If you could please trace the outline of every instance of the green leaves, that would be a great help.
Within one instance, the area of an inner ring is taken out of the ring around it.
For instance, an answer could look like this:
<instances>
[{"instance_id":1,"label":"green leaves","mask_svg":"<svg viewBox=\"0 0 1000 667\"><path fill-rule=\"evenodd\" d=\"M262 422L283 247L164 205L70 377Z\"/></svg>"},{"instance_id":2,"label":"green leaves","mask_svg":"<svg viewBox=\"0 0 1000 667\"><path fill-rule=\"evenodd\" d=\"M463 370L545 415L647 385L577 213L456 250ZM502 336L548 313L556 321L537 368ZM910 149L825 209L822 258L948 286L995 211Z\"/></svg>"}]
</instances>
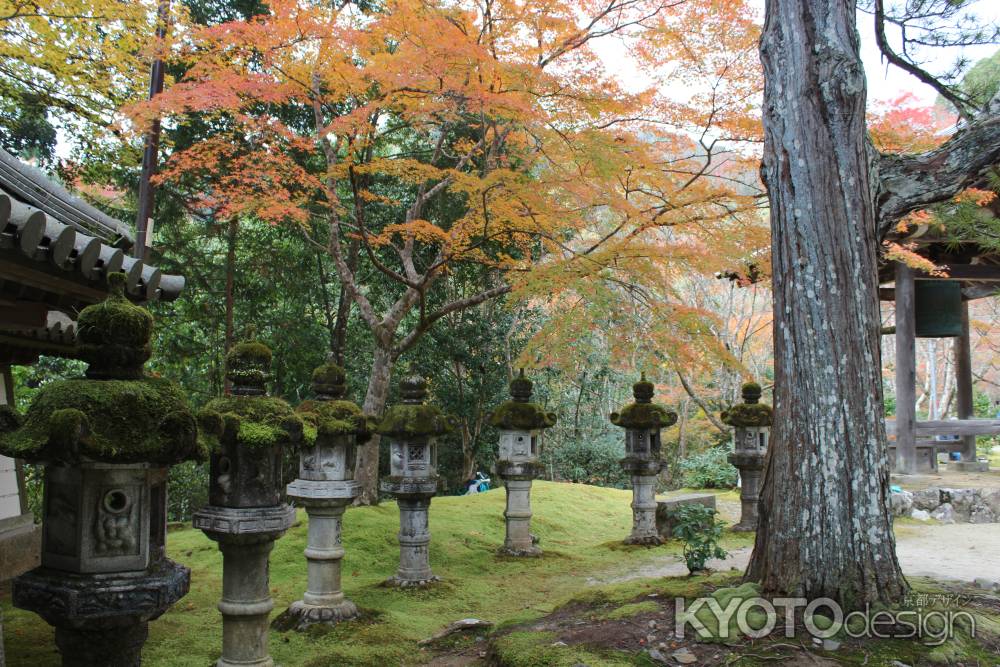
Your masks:
<instances>
[{"instance_id":1,"label":"green leaves","mask_svg":"<svg viewBox=\"0 0 1000 667\"><path fill-rule=\"evenodd\" d=\"M708 560L725 558L728 554L719 544L724 526L722 522L715 519L716 509L699 504L686 504L670 512L671 519L674 526L672 534L684 543L684 559L689 572L694 573L703 571Z\"/></svg>"}]
</instances>

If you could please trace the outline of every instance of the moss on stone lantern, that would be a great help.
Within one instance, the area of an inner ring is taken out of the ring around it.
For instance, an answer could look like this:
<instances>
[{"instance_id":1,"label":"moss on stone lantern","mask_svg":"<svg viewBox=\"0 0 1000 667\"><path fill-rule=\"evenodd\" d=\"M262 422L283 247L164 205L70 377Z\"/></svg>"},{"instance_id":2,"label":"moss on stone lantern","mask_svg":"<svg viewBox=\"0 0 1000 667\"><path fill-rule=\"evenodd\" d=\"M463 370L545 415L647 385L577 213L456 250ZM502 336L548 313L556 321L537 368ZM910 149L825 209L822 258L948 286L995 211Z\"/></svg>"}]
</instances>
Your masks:
<instances>
[{"instance_id":1,"label":"moss on stone lantern","mask_svg":"<svg viewBox=\"0 0 1000 667\"><path fill-rule=\"evenodd\" d=\"M287 486L288 497L306 510L309 517L306 555L308 569L307 587L301 600L295 601L276 622L277 627L303 630L316 623L331 625L358 616L357 606L346 598L341 588L341 562L344 552L342 541L342 517L347 507L360 492L360 484L354 480L357 447L371 438L369 422L358 405L346 399L346 376L342 367L328 362L314 371L312 385L317 399L303 402L297 410L306 424L306 435L299 453L299 476Z\"/></svg>"},{"instance_id":2,"label":"moss on stone lantern","mask_svg":"<svg viewBox=\"0 0 1000 667\"><path fill-rule=\"evenodd\" d=\"M504 481L506 492L506 507L505 511L506 533L505 542L499 553L515 556L536 556L542 553L530 531L531 510L530 493L533 478L543 471L545 467L539 462L541 430L555 426L557 415L544 410L540 405L530 402L534 387L521 368L520 373L510 384L511 399L500 405L489 417L489 423L500 431L500 441L496 467L497 473Z\"/></svg>"},{"instance_id":3,"label":"moss on stone lantern","mask_svg":"<svg viewBox=\"0 0 1000 667\"><path fill-rule=\"evenodd\" d=\"M218 543L223 555L223 591L219 609L223 618L221 667L241 665L273 665L268 648L268 619L273 606L269 586L269 555L274 543L294 523L295 509L281 500L281 462L284 448L296 445L303 439L303 421L284 400L266 395L266 384L271 376L272 353L268 347L255 340L235 345L226 356L226 377L232 384L232 395L211 400L199 415L202 439L210 451L209 504L195 513L192 524Z\"/></svg>"},{"instance_id":4,"label":"moss on stone lantern","mask_svg":"<svg viewBox=\"0 0 1000 667\"><path fill-rule=\"evenodd\" d=\"M770 428L773 420L773 412L771 406L759 402L762 392L760 385L754 382L748 382L741 387L741 395L744 402L732 406L721 412L721 420L734 428L734 451L728 456L729 462L740 470L742 518L732 529L739 531L751 531L756 530L758 518L758 507L761 475L769 443Z\"/></svg>"},{"instance_id":5,"label":"moss on stone lantern","mask_svg":"<svg viewBox=\"0 0 1000 667\"><path fill-rule=\"evenodd\" d=\"M654 385L648 381L643 373L640 380L633 385L634 402L624 406L621 410L610 415L611 423L625 429L625 456L621 461L622 468L631 475L633 490L633 531L625 541L628 544L654 545L663 543L655 524L656 503L655 492L657 476L664 465L660 458L661 444L661 429L673 425L677 419L676 413L652 401L655 391Z\"/></svg>"},{"instance_id":6,"label":"moss on stone lantern","mask_svg":"<svg viewBox=\"0 0 1000 667\"><path fill-rule=\"evenodd\" d=\"M762 427L772 425L773 411L771 405L759 403L762 393L761 386L755 382L747 382L741 386L741 396L744 402L736 404L721 412L721 420L728 425L736 427Z\"/></svg>"},{"instance_id":7,"label":"moss on stone lantern","mask_svg":"<svg viewBox=\"0 0 1000 667\"><path fill-rule=\"evenodd\" d=\"M438 580L430 569L428 548L430 540L428 521L429 506L438 486L437 463L437 438L454 430L454 419L446 415L436 406L425 403L427 395L427 383L422 377L414 376L403 379L400 384L402 402L389 408L375 426L375 432L388 439L390 451L390 477L382 482L381 489L395 496L400 509L400 563L396 576L385 583L403 587L424 586Z\"/></svg>"},{"instance_id":8,"label":"moss on stone lantern","mask_svg":"<svg viewBox=\"0 0 1000 667\"><path fill-rule=\"evenodd\" d=\"M148 625L188 592L190 571L164 557L167 467L183 461L204 459L206 452L199 444L195 418L179 388L167 380L144 375L144 363L150 357L151 314L124 298L125 275L112 273L109 277L110 294L104 302L85 308L78 317L78 356L89 364L84 378L56 381L42 387L23 419L9 407L0 409L0 453L45 465L42 567L15 579L13 590L14 605L34 611L56 628L56 641L67 665L138 665Z\"/></svg>"},{"instance_id":9,"label":"moss on stone lantern","mask_svg":"<svg viewBox=\"0 0 1000 667\"><path fill-rule=\"evenodd\" d=\"M279 505L281 493L281 456L283 447L297 445L303 438L303 421L285 400L266 395L265 383L270 378L271 350L257 341L236 344L227 355L227 378L232 384L232 395L211 400L198 415L202 443L211 453L209 501L211 505L221 507L258 507Z\"/></svg>"}]
</instances>

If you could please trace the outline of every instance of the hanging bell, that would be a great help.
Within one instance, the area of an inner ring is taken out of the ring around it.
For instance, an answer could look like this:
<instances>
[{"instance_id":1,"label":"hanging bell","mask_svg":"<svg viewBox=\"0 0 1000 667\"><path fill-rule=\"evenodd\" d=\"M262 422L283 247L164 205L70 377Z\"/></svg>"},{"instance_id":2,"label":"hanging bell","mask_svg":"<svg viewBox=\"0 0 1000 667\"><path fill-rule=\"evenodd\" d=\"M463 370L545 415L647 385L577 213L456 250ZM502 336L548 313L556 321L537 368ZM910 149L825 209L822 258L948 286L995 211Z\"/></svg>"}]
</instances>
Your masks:
<instances>
[{"instance_id":1,"label":"hanging bell","mask_svg":"<svg viewBox=\"0 0 1000 667\"><path fill-rule=\"evenodd\" d=\"M961 282L952 280L916 280L915 285L915 322L916 338L940 338L961 336L962 326L962 303Z\"/></svg>"}]
</instances>

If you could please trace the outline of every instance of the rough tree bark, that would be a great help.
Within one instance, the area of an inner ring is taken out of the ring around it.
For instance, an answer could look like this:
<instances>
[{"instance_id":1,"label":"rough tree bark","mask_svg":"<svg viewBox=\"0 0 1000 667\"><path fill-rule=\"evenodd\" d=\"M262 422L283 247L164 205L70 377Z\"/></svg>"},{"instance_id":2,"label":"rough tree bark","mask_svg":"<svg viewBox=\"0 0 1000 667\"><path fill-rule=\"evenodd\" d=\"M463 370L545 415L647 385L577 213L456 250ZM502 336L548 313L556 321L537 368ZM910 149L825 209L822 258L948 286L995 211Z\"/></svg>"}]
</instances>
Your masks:
<instances>
[{"instance_id":1,"label":"rough tree bark","mask_svg":"<svg viewBox=\"0 0 1000 667\"><path fill-rule=\"evenodd\" d=\"M747 578L761 582L766 592L836 599L851 609L868 601L897 601L907 589L896 558L887 498L888 468L883 419L877 265L879 241L875 203L876 180L865 125L865 73L860 59L854 0L768 0L760 51L765 74L764 114L765 144L762 174L770 197L774 286L775 420L760 507L760 522Z\"/></svg>"}]
</instances>

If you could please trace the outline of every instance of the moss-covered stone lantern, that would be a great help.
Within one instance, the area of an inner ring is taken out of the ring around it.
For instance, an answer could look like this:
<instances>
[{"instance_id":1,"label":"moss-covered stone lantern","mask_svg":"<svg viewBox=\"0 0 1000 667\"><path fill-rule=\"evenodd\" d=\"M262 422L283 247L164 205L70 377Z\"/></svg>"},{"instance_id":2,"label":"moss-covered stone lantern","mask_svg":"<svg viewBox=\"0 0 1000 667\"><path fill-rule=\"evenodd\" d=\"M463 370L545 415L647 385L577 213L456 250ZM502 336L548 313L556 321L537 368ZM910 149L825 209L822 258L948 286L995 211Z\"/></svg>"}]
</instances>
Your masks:
<instances>
[{"instance_id":1,"label":"moss-covered stone lantern","mask_svg":"<svg viewBox=\"0 0 1000 667\"><path fill-rule=\"evenodd\" d=\"M331 624L356 617L359 612L353 602L345 598L341 588L341 560L344 554L341 537L342 517L347 507L360 492L360 484L354 480L356 447L370 439L369 424L360 407L344 398L346 391L345 371L340 366L330 363L316 368L311 383L317 399L302 403L297 411L306 423L305 433L299 456L299 477L286 487L288 496L305 508L309 518L307 547L305 553L308 564L307 588L302 599L292 604L279 623L281 627L305 628L316 623Z\"/></svg>"},{"instance_id":2,"label":"moss-covered stone lantern","mask_svg":"<svg viewBox=\"0 0 1000 667\"><path fill-rule=\"evenodd\" d=\"M190 571L164 557L167 467L183 461L205 458L198 441L195 418L179 388L168 380L144 375L144 364L150 355L151 314L127 301L124 295L125 275L111 274L109 297L102 303L85 308L78 317L78 356L89 364L84 378L56 381L42 388L23 419L8 407L0 408L0 454L44 465L43 538L41 567L17 578L13 585L13 605L36 612L55 628L55 639L65 665L128 667L139 666L149 623L189 591Z\"/></svg>"},{"instance_id":3,"label":"moss-covered stone lantern","mask_svg":"<svg viewBox=\"0 0 1000 667\"><path fill-rule=\"evenodd\" d=\"M518 376L510 384L511 400L500 405L489 417L489 422L500 431L499 453L496 466L497 472L504 481L506 492L506 538L500 553L516 556L535 556L541 553L530 531L531 512L530 493L533 479L539 474L541 467L539 460L541 431L554 425L557 418L554 413L546 413L538 404L530 402L534 385L525 377L523 368Z\"/></svg>"},{"instance_id":4,"label":"moss-covered stone lantern","mask_svg":"<svg viewBox=\"0 0 1000 667\"><path fill-rule=\"evenodd\" d=\"M661 442L661 429L673 425L677 419L677 415L663 406L652 402L655 389L653 384L647 381L644 374L639 381L633 385L634 402L611 414L610 419L613 424L625 429L625 443L626 455L621 461L622 468L631 475L633 490L633 527L630 536L625 540L626 544L658 545L663 541L657 530L655 518L657 506L655 496L657 478L663 464L660 458Z\"/></svg>"},{"instance_id":5,"label":"moss-covered stone lantern","mask_svg":"<svg viewBox=\"0 0 1000 667\"><path fill-rule=\"evenodd\" d=\"M303 421L286 402L266 395L265 385L270 375L271 350L256 341L235 345L227 356L227 378L232 384L232 395L210 401L198 416L202 440L211 452L209 504L194 515L192 524L218 543L223 555L223 592L219 607L223 617L223 645L218 667L244 666L269 667L274 664L268 653L268 618L273 605L269 589L269 555L274 543L294 523L295 509L281 502L281 459L283 448L299 443L303 434Z\"/></svg>"},{"instance_id":6,"label":"moss-covered stone lantern","mask_svg":"<svg viewBox=\"0 0 1000 667\"><path fill-rule=\"evenodd\" d=\"M421 376L407 377L400 384L402 402L389 408L374 429L389 442L390 477L381 483L382 490L395 496L400 509L400 562L397 574L385 583L403 587L424 586L438 580L430 568L429 559L430 534L428 520L429 505L438 488L437 461L437 438L453 430L455 422L436 406L426 404L427 383Z\"/></svg>"},{"instance_id":7,"label":"moss-covered stone lantern","mask_svg":"<svg viewBox=\"0 0 1000 667\"><path fill-rule=\"evenodd\" d=\"M753 531L757 529L760 483L765 456L767 452L772 416L772 407L759 402L762 392L760 385L750 381L742 386L741 394L744 402L731 407L721 413L721 420L734 428L734 450L729 456L729 461L740 470L741 486L741 521L732 528L738 531Z\"/></svg>"}]
</instances>

